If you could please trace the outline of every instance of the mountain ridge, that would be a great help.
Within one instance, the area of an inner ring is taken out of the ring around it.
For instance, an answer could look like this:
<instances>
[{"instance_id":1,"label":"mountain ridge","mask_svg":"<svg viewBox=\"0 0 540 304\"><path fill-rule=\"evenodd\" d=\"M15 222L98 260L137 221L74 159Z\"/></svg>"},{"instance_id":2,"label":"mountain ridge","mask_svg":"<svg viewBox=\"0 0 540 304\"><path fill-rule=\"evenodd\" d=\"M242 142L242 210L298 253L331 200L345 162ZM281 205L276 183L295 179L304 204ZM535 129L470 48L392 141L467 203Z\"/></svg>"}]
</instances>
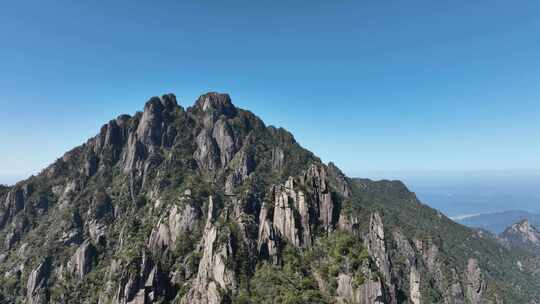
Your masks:
<instances>
[{"instance_id":1,"label":"mountain ridge","mask_svg":"<svg viewBox=\"0 0 540 304\"><path fill-rule=\"evenodd\" d=\"M10 187L0 187L0 238L5 250L0 256L0 268L5 274L0 280L2 300L21 303L273 303L493 303L531 302L539 298L534 288L540 286L537 276L516 266L528 256L503 247L490 237L456 224L439 212L424 205L399 181L375 181L349 178L332 163L325 164L311 152L302 148L288 131L267 125L252 113L233 106L229 95L212 92L199 96L194 105L184 109L173 94L150 98L142 111L132 115L121 115L104 125L98 134L84 144L69 151L39 174Z\"/></svg>"}]
</instances>

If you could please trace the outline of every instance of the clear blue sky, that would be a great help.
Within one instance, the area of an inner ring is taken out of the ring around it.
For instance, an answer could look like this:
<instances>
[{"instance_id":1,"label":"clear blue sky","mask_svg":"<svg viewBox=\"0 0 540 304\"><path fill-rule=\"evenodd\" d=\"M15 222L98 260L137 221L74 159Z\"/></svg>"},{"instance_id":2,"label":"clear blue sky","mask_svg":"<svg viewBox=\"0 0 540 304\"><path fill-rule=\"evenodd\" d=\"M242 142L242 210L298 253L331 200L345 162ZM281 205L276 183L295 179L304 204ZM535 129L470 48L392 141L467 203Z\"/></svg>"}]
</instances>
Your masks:
<instances>
[{"instance_id":1,"label":"clear blue sky","mask_svg":"<svg viewBox=\"0 0 540 304\"><path fill-rule=\"evenodd\" d=\"M540 170L540 1L532 1L281 1L60 1L3 1L0 9L0 182L11 182L41 169L71 148L97 133L102 124L121 113L135 113L150 96L173 91L184 106L191 105L198 95L209 90L230 93L236 105L252 110L269 124L285 127L294 133L299 142L327 161L333 160L350 175L364 175L381 171L478 170Z\"/></svg>"}]
</instances>

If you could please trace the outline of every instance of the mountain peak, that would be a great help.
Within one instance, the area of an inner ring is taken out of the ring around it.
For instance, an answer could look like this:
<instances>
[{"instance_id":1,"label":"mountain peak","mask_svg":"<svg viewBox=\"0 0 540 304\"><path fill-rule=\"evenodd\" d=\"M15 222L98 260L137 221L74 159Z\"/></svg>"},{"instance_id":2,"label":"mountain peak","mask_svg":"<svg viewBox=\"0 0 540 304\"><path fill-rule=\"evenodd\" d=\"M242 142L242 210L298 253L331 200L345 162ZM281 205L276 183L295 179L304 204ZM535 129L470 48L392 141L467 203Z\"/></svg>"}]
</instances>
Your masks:
<instances>
[{"instance_id":1,"label":"mountain peak","mask_svg":"<svg viewBox=\"0 0 540 304\"><path fill-rule=\"evenodd\" d=\"M525 218L508 228L501 234L501 238L512 246L529 250L533 252L540 252L540 232L537 228L530 224L529 220Z\"/></svg>"},{"instance_id":2,"label":"mountain peak","mask_svg":"<svg viewBox=\"0 0 540 304\"><path fill-rule=\"evenodd\" d=\"M153 111L151 112L166 110L172 110L178 106L177 100L175 95L171 93L167 94L165 94L160 97L155 96L150 98L145 104L144 109L145 113L147 111Z\"/></svg>"},{"instance_id":3,"label":"mountain peak","mask_svg":"<svg viewBox=\"0 0 540 304\"><path fill-rule=\"evenodd\" d=\"M195 104L195 108L199 109L204 112L217 112L218 114L222 114L228 117L234 116L237 112L236 108L231 101L229 94L224 93L212 92L208 92L208 93L201 95L197 100Z\"/></svg>"},{"instance_id":4,"label":"mountain peak","mask_svg":"<svg viewBox=\"0 0 540 304\"><path fill-rule=\"evenodd\" d=\"M530 223L528 219L527 218L523 219L514 225L517 227L528 229L530 228Z\"/></svg>"},{"instance_id":5,"label":"mountain peak","mask_svg":"<svg viewBox=\"0 0 540 304\"><path fill-rule=\"evenodd\" d=\"M525 218L508 228L507 231L519 232L525 235L528 235L532 233L539 233L535 227L531 225L528 219L526 218Z\"/></svg>"}]
</instances>

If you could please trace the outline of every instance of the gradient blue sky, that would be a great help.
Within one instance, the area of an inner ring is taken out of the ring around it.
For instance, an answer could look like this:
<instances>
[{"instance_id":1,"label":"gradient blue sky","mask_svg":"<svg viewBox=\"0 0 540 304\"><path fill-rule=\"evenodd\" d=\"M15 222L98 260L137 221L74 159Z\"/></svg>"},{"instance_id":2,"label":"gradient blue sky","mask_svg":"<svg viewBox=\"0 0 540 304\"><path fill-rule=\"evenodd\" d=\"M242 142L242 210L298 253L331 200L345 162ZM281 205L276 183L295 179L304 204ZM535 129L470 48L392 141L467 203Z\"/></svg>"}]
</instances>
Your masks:
<instances>
[{"instance_id":1,"label":"gradient blue sky","mask_svg":"<svg viewBox=\"0 0 540 304\"><path fill-rule=\"evenodd\" d=\"M0 10L0 182L9 183L39 170L73 147L97 133L101 124L122 113L135 113L150 96L173 91L184 106L191 105L198 95L210 90L230 93L236 105L249 109L271 124L285 127L294 133L298 141L327 161L333 160L350 175L366 176L378 172L497 170L539 170L540 163L540 1L534 1L201 1L3 1Z\"/></svg>"}]
</instances>

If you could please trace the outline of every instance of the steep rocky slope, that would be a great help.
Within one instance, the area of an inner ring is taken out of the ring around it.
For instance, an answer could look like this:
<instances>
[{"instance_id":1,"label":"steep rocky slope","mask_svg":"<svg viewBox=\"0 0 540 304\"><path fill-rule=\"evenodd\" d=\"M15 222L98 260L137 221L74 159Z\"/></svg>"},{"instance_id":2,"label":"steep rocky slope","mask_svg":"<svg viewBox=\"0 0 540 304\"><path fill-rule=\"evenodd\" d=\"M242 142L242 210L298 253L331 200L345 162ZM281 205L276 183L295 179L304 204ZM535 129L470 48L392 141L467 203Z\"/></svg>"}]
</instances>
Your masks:
<instances>
[{"instance_id":1,"label":"steep rocky slope","mask_svg":"<svg viewBox=\"0 0 540 304\"><path fill-rule=\"evenodd\" d=\"M326 165L310 152L302 148L288 131L267 126L252 113L235 107L227 94L208 93L200 97L193 106L186 109L178 105L173 94L153 98L134 116L122 115L103 126L98 135L67 153L39 174L10 187L0 187L0 274L0 303L415 303L527 303L538 298L540 281L537 275L518 265L529 256L500 246L495 239L456 224L436 211L423 205L399 182L378 182L348 178L332 163Z\"/></svg>"},{"instance_id":2,"label":"steep rocky slope","mask_svg":"<svg viewBox=\"0 0 540 304\"><path fill-rule=\"evenodd\" d=\"M524 249L533 253L540 255L540 231L535 227L526 219L525 219L507 228L500 236L503 243L511 247Z\"/></svg>"}]
</instances>

